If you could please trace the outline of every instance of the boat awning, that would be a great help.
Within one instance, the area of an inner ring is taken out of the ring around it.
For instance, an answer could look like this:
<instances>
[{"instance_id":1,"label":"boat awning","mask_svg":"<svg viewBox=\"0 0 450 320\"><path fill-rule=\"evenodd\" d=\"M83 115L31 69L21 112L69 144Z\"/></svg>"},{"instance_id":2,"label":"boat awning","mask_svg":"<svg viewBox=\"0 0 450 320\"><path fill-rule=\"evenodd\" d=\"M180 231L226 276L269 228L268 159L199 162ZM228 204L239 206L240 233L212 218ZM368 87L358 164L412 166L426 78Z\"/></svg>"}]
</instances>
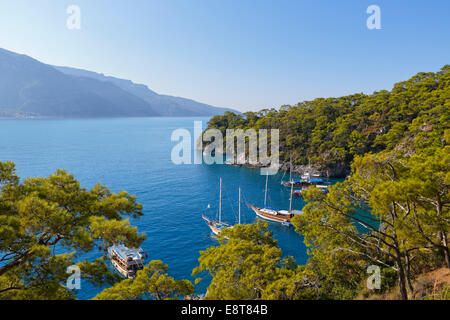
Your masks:
<instances>
[{"instance_id":1,"label":"boat awning","mask_svg":"<svg viewBox=\"0 0 450 320\"><path fill-rule=\"evenodd\" d=\"M140 257L139 255L142 250L141 248L136 249L134 248L129 248L123 245L116 245L112 247L115 251L120 257L120 258L124 259L128 258L139 259Z\"/></svg>"},{"instance_id":2,"label":"boat awning","mask_svg":"<svg viewBox=\"0 0 450 320\"><path fill-rule=\"evenodd\" d=\"M301 215L303 212L299 210L291 210L290 213L296 215Z\"/></svg>"}]
</instances>

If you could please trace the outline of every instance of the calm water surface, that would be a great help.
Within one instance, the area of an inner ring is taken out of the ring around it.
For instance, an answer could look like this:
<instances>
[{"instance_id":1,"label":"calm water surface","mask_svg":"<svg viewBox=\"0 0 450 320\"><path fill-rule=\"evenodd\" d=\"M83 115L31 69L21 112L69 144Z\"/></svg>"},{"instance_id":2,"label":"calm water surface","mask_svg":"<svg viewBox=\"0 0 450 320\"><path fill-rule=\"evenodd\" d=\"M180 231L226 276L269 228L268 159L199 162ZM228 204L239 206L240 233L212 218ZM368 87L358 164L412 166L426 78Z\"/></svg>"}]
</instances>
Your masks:
<instances>
[{"instance_id":1,"label":"calm water surface","mask_svg":"<svg viewBox=\"0 0 450 320\"><path fill-rule=\"evenodd\" d=\"M62 168L74 174L84 187L90 188L99 181L115 192L125 190L135 195L144 208L144 216L131 222L142 232L146 233L147 239L142 246L149 254L149 259L158 259L169 265L169 272L173 277L194 280L190 273L198 264L199 251L218 244L201 218L202 213L209 203L212 207L206 212L215 218L218 204L219 178L223 177L223 221L236 224L238 217L238 186L242 187L244 200L261 206L264 199L265 177L257 170L221 165L174 165L171 161L171 150L176 143L171 141L171 132L178 128L185 128L193 132L194 121L202 120L205 128L208 118L140 118L135 119L53 120L0 120L0 161L11 160L16 163L18 173L21 177L46 176ZM306 262L307 256L302 237L295 232L293 227L286 227L273 223L268 223L285 255L292 255L300 265ZM284 209L289 206L289 190L279 184L283 174L269 177L269 204L273 207ZM102 290L83 282L77 298L90 299ZM254 213L243 204L241 220L244 224L257 221ZM199 293L204 293L208 284L208 278L195 287ZM102 252L93 252L79 257L93 259L101 256ZM301 199L294 199L294 208L301 209L304 204Z\"/></svg>"}]
</instances>

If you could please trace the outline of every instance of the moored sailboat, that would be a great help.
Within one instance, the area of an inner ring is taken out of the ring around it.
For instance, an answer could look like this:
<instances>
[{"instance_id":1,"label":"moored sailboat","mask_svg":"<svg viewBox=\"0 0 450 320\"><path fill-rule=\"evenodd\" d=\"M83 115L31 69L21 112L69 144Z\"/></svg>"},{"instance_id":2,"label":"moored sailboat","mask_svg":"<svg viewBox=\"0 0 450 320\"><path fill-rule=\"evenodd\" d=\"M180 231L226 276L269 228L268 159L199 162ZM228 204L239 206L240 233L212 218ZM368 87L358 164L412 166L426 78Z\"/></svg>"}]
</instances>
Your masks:
<instances>
[{"instance_id":1,"label":"moored sailboat","mask_svg":"<svg viewBox=\"0 0 450 320\"><path fill-rule=\"evenodd\" d=\"M223 230L227 229L231 229L235 226L222 222L221 220L222 206L222 178L220 178L220 182L219 201L219 214L218 221L212 220L207 218L205 212L203 213L202 218L204 219L211 230L215 235L219 235ZM240 216L241 210L240 206L241 198L241 188L239 188L239 222L238 222L240 225ZM209 209L209 204L208 207Z\"/></svg>"},{"instance_id":2,"label":"moored sailboat","mask_svg":"<svg viewBox=\"0 0 450 320\"><path fill-rule=\"evenodd\" d=\"M292 225L291 220L295 215L303 213L298 210L292 210L293 185L291 185L291 189L290 202L289 210L277 210L266 206L267 202L268 179L268 175L266 175L266 183L265 192L264 207L261 208L247 203L247 206L251 208L255 213L259 217L266 220L280 223L284 225Z\"/></svg>"}]
</instances>

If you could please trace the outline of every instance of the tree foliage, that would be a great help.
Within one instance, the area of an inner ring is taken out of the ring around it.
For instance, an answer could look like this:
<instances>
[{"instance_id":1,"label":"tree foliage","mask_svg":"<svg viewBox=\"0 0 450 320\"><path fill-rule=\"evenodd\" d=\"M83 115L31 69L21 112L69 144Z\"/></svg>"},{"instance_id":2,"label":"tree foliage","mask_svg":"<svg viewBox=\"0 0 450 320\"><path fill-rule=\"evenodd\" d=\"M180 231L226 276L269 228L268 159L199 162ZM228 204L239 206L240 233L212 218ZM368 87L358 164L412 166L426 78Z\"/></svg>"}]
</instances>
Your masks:
<instances>
[{"instance_id":1,"label":"tree foliage","mask_svg":"<svg viewBox=\"0 0 450 320\"><path fill-rule=\"evenodd\" d=\"M201 274L206 271L212 276L212 280L207 290L206 299L242 300L257 299L298 299L300 295L304 297L313 295L313 284L307 280L301 268L295 264L292 257L282 257L282 252L268 230L268 224L260 221L256 224L246 225L238 225L231 229L224 230L220 237L220 246L211 247L201 253L199 260L199 266L193 270L193 275Z\"/></svg>"},{"instance_id":2,"label":"tree foliage","mask_svg":"<svg viewBox=\"0 0 450 320\"><path fill-rule=\"evenodd\" d=\"M180 298L190 295L194 293L194 288L191 282L187 280L177 280L167 275L168 266L163 264L162 261L156 260L151 262L141 270L138 271L135 279L127 279L120 282L111 287L104 290L93 299L96 300L129 300L152 299L160 300Z\"/></svg>"},{"instance_id":3,"label":"tree foliage","mask_svg":"<svg viewBox=\"0 0 450 320\"><path fill-rule=\"evenodd\" d=\"M225 137L226 129L280 129L280 155L282 161L288 162L291 156L295 164L302 165L311 164L325 170L340 166L347 167L349 172L351 163L354 158L369 152L391 151L400 149L411 154L416 150L430 146L442 146L442 134L450 126L450 66L446 65L438 72L419 73L409 80L395 84L391 91L381 90L370 95L354 94L337 98L319 98L292 106L285 105L278 110L273 109L237 114L230 112L212 117L208 123L208 128L218 128Z\"/></svg>"},{"instance_id":4,"label":"tree foliage","mask_svg":"<svg viewBox=\"0 0 450 320\"><path fill-rule=\"evenodd\" d=\"M416 275L425 270L443 266L450 267L448 235L450 231L450 202L448 173L450 169L450 159L449 146L444 147L425 149L411 157L404 157L391 153L369 154L355 159L351 177L332 187L329 194L325 195L313 188L304 193L305 199L309 202L303 210L304 214L295 218L294 223L298 231L305 236L305 243L309 246L313 263L327 271L318 270L326 281L329 264L338 265L347 264L353 261L354 265L346 270L355 270L361 280L366 267L372 264L395 271L401 296L404 300L412 296L414 289L412 281ZM344 287L353 289L356 294L359 285L356 281L354 286L344 285Z\"/></svg>"},{"instance_id":5,"label":"tree foliage","mask_svg":"<svg viewBox=\"0 0 450 320\"><path fill-rule=\"evenodd\" d=\"M81 187L76 179L65 171L60 170L46 178L41 177L24 179L21 183L15 172L15 165L11 162L0 162L0 299L72 299L76 297L75 292L67 289L65 284L69 274L66 273L67 267L78 264L82 270L82 276L96 285L110 284L118 280L108 270L102 258L93 262L79 260L80 254L100 249L100 257L105 248L117 242L122 242L131 247L139 247L146 235L140 235L135 227L131 226L128 219L122 219L123 215L138 217L142 215L142 206L136 202L136 197L124 192L112 193L104 186L97 184L90 190Z\"/></svg>"},{"instance_id":6,"label":"tree foliage","mask_svg":"<svg viewBox=\"0 0 450 320\"><path fill-rule=\"evenodd\" d=\"M450 66L446 65L438 73L419 73L409 80L395 84L391 91L381 90L370 95L356 94L338 98L320 98L290 106L239 115L228 112L209 121L208 128L218 128L224 135L227 129L280 129L281 160L288 161L291 155L295 164L311 164L322 169L346 166L351 174L344 182L332 186L326 195L314 188L302 193L307 203L301 216L295 216L294 223L297 231L304 236L309 255L308 263L293 273L293 268L275 266L280 255L262 270L255 271L262 277L258 293L247 288L256 288L248 269L243 268L242 252L235 251L246 243L231 232L230 241L201 253L200 270L209 270L214 279L207 293L212 297L248 298L281 297L276 289L274 295L267 295L267 288L277 288L277 278L272 271L281 270L289 275L282 284L287 288L301 278L304 283L314 284L301 288L294 296L298 298L307 296L322 299L353 299L362 293L369 294L366 286L367 266L379 265L383 279L381 291L397 287L403 300L413 296L415 278L421 273L443 266L450 267L449 239L450 225L449 207L450 157ZM262 257L265 251L261 248L257 256ZM242 257L233 263L233 256ZM252 251L248 249L243 253L251 255ZM247 244L253 251L258 249Z\"/></svg>"}]
</instances>

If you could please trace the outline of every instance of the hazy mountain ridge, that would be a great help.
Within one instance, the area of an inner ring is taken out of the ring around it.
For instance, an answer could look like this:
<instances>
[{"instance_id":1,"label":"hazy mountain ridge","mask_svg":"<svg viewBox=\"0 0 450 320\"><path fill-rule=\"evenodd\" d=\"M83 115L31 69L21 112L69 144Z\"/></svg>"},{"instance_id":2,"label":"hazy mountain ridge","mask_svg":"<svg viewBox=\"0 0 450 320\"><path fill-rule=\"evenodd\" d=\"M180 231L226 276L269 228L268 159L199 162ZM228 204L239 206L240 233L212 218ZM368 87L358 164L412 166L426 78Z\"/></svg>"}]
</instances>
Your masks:
<instances>
[{"instance_id":1,"label":"hazy mountain ridge","mask_svg":"<svg viewBox=\"0 0 450 320\"><path fill-rule=\"evenodd\" d=\"M65 67L54 67L40 62L28 56L5 50L0 48L0 117L56 117L63 118L120 117L178 116L210 116L224 113L227 109L214 107L187 99L159 95L143 85L135 84L131 81L102 75L94 72Z\"/></svg>"},{"instance_id":2,"label":"hazy mountain ridge","mask_svg":"<svg viewBox=\"0 0 450 320\"><path fill-rule=\"evenodd\" d=\"M163 116L206 116L222 114L226 111L234 111L226 108L219 108L192 100L184 98L158 94L150 89L145 85L141 84L137 84L129 80L114 77L86 70L67 67L53 66L59 71L71 76L92 78L99 81L111 83L145 101L155 107L154 111Z\"/></svg>"}]
</instances>

